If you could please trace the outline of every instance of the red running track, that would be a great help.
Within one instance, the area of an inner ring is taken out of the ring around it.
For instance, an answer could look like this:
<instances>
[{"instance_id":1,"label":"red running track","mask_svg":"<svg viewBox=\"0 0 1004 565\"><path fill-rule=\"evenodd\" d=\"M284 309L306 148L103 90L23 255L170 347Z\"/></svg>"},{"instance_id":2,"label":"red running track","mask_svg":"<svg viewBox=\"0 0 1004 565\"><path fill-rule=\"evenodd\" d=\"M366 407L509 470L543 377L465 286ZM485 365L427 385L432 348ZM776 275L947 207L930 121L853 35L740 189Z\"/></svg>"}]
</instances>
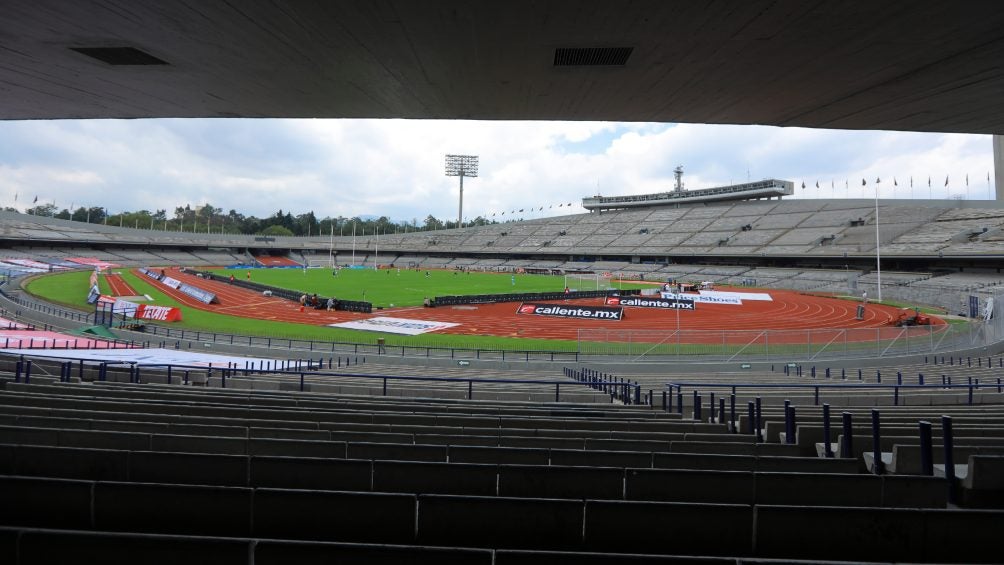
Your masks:
<instances>
[{"instance_id":1,"label":"red running track","mask_svg":"<svg viewBox=\"0 0 1004 565\"><path fill-rule=\"evenodd\" d=\"M677 311L626 307L622 321L575 320L516 314L518 303L486 304L431 308L414 307L387 309L371 314L306 309L301 312L299 304L230 285L226 282L210 281L172 269L170 276L215 293L220 304L207 305L158 283L158 288L186 306L240 317L317 325L323 325L378 316L386 316L456 323L460 325L438 333L462 335L487 335L528 338L575 340L580 329L633 330L654 330L671 331L677 329ZM863 321L854 319L858 302L777 289L756 289L770 294L774 301L745 301L742 306L698 303L696 311L679 311L679 330L707 330L707 335L688 331L688 341L695 343L721 343L722 330L812 330L813 341L833 339L837 332L818 331L827 329L882 328L883 337L891 337L900 331L891 324L903 310L871 303L867 305ZM602 305L602 299L569 300L568 305ZM875 340L876 331L862 331L860 339L866 341ZM791 332L791 342L804 342L806 338L801 332ZM933 324L944 325L944 320L932 317ZM747 339L744 333L735 337L737 341ZM776 335L771 337L787 341L783 336ZM755 291L744 287L742 291Z\"/></svg>"},{"instance_id":2,"label":"red running track","mask_svg":"<svg viewBox=\"0 0 1004 565\"><path fill-rule=\"evenodd\" d=\"M136 292L124 279L120 274L114 273L107 273L105 277L110 289L112 295L117 297L124 296L137 296Z\"/></svg>"}]
</instances>

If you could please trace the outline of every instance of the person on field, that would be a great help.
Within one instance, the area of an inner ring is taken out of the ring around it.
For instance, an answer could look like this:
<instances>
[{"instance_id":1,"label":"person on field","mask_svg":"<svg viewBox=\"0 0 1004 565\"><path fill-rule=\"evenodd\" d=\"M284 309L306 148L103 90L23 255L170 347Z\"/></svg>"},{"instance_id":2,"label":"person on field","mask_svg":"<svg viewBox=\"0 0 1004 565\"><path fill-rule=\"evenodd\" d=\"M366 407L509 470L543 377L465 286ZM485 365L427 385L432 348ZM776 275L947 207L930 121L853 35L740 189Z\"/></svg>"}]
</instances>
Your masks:
<instances>
[{"instance_id":1,"label":"person on field","mask_svg":"<svg viewBox=\"0 0 1004 565\"><path fill-rule=\"evenodd\" d=\"M334 297L329 297L326 303L326 307L327 311L331 311L334 307L335 301Z\"/></svg>"},{"instance_id":2,"label":"person on field","mask_svg":"<svg viewBox=\"0 0 1004 565\"><path fill-rule=\"evenodd\" d=\"M233 274L231 274L229 278L229 282L230 284L234 284L235 280L235 278Z\"/></svg>"},{"instance_id":3,"label":"person on field","mask_svg":"<svg viewBox=\"0 0 1004 565\"><path fill-rule=\"evenodd\" d=\"M299 300L301 306L305 306L307 302L307 296L306 294L302 294Z\"/></svg>"},{"instance_id":4,"label":"person on field","mask_svg":"<svg viewBox=\"0 0 1004 565\"><path fill-rule=\"evenodd\" d=\"M249 282L251 279L251 273L249 269L246 273L246 278Z\"/></svg>"}]
</instances>

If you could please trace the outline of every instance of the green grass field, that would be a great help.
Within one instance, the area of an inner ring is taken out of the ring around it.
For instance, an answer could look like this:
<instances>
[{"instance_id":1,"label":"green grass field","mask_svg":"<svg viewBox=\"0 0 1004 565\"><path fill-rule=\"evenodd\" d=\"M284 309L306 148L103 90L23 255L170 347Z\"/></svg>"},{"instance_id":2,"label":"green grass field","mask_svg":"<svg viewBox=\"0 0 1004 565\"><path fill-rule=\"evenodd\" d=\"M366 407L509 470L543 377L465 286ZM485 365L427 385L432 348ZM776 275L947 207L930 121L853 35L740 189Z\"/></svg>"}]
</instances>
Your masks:
<instances>
[{"instance_id":1,"label":"green grass field","mask_svg":"<svg viewBox=\"0 0 1004 565\"><path fill-rule=\"evenodd\" d=\"M93 310L92 306L87 304L86 299L88 294L90 271L85 270L36 276L31 278L26 288L29 293L45 299L50 302L85 310ZM109 293L110 289L104 277L98 277L99 290L103 294Z\"/></svg>"},{"instance_id":2,"label":"green grass field","mask_svg":"<svg viewBox=\"0 0 1004 565\"><path fill-rule=\"evenodd\" d=\"M327 269L309 269L306 274L296 269L252 269L252 280L266 284L350 300L362 300L362 292L366 290L366 299L378 305L420 305L423 298L453 294L470 294L561 291L564 287L564 277L533 275L515 275L515 286L509 275L482 273L452 275L452 271L430 271L430 277L425 277L425 271L418 272L402 270L399 278L396 271L342 270L336 278ZM114 269L140 294L149 295L153 300L152 304L179 307L183 313L183 322L161 325L174 329L188 329L212 332L285 338L373 344L382 337L389 346L442 347L520 351L525 350L562 351L575 352L577 342L488 336L465 336L431 333L418 336L405 336L237 317L209 312L181 305L161 292L147 280L124 269ZM95 307L86 303L88 272L78 271L44 275L32 278L25 287L29 293L45 300L91 313ZM226 276L230 274L244 276L245 271L215 270ZM108 288L103 277L98 277L102 292L107 294Z\"/></svg>"},{"instance_id":3,"label":"green grass field","mask_svg":"<svg viewBox=\"0 0 1004 565\"><path fill-rule=\"evenodd\" d=\"M183 312L183 322L162 325L169 328L279 338L374 344L380 337L390 346L434 347L520 351L525 350L629 355L724 354L735 352L735 346L666 343L656 346L641 344L597 343L484 336L467 336L432 333L418 336L404 336L229 316L183 306L161 292L146 279L123 269L116 269L137 292L154 298L153 304L180 307ZM380 306L419 304L425 296L546 291L562 291L564 283L563 277L532 275L517 275L513 286L510 275L473 273L453 275L452 271L431 271L428 278L423 272L402 271L399 278L396 271L343 270L334 278L330 270L313 269L304 274L300 269L258 269L252 271L252 281L323 295L333 294L341 299L360 300L365 289L367 299ZM89 312L94 308L86 303L88 271L42 275L32 278L25 287L28 292L45 300ZM787 347L775 345L771 348L774 354L782 353ZM244 271L219 270L224 274L244 275ZM804 352L804 346L791 345L792 352ZM99 277L102 292L108 292L103 277Z\"/></svg>"},{"instance_id":4,"label":"green grass field","mask_svg":"<svg viewBox=\"0 0 1004 565\"><path fill-rule=\"evenodd\" d=\"M562 292L565 286L565 278L561 276L464 272L444 270L425 270L391 269L378 271L371 269L341 269L335 277L330 269L257 269L251 271L252 281L311 294L316 293L322 296L333 296L345 300L367 301L381 307L421 305L425 297L456 295L498 294L528 292ZM210 271L228 278L232 274L237 277L246 277L246 270L215 269ZM578 281L578 285L568 283L579 290L595 290L595 283L592 287ZM641 288L645 285L625 284L623 288Z\"/></svg>"}]
</instances>

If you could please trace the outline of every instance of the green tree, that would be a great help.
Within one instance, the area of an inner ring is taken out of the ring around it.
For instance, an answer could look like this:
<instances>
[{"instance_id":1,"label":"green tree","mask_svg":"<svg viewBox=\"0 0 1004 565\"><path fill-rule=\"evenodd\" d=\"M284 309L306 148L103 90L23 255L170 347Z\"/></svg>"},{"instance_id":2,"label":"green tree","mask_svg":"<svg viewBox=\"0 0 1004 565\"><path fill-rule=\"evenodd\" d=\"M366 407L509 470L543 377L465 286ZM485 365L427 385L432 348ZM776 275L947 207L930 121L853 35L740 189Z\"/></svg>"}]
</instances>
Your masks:
<instances>
[{"instance_id":1,"label":"green tree","mask_svg":"<svg viewBox=\"0 0 1004 565\"><path fill-rule=\"evenodd\" d=\"M443 222L431 215L429 215L425 220L422 229L425 231L429 231L434 230L443 229Z\"/></svg>"},{"instance_id":2,"label":"green tree","mask_svg":"<svg viewBox=\"0 0 1004 565\"><path fill-rule=\"evenodd\" d=\"M260 235L279 236L293 236L294 234L291 230L283 226L279 225L270 225L260 231Z\"/></svg>"},{"instance_id":3,"label":"green tree","mask_svg":"<svg viewBox=\"0 0 1004 565\"><path fill-rule=\"evenodd\" d=\"M37 205L30 208L25 211L28 214L39 216L53 216L56 211L56 206L50 203L50 204Z\"/></svg>"}]
</instances>

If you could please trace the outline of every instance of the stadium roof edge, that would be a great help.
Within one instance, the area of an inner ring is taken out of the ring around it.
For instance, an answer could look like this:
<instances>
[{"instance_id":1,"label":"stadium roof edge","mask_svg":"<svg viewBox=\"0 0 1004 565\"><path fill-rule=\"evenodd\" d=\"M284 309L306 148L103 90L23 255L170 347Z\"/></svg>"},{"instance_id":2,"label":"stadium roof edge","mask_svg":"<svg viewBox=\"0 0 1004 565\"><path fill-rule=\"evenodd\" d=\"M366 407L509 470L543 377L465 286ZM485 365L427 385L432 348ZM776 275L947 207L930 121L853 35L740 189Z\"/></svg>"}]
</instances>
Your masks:
<instances>
[{"instance_id":1,"label":"stadium roof edge","mask_svg":"<svg viewBox=\"0 0 1004 565\"><path fill-rule=\"evenodd\" d=\"M776 179L765 179L759 181L702 189L664 192L649 194L606 197L600 196L582 198L582 207L590 211L671 206L695 203L730 202L777 198L779 200L784 196L794 195L794 182Z\"/></svg>"}]
</instances>

